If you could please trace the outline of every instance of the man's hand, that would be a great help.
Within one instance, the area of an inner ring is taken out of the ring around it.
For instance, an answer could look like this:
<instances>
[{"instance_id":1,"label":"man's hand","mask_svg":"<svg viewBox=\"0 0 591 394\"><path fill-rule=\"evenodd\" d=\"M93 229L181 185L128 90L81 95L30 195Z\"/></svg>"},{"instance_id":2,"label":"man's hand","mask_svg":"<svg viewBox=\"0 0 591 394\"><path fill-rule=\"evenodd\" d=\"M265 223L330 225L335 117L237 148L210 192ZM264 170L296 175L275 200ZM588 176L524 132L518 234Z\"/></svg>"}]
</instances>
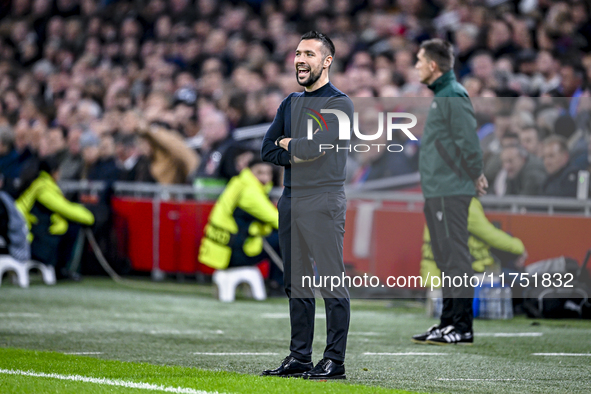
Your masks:
<instances>
[{"instance_id":1,"label":"man's hand","mask_svg":"<svg viewBox=\"0 0 591 394\"><path fill-rule=\"evenodd\" d=\"M293 139L291 138L286 137L286 138L281 139L278 144L279 144L278 146L286 150L287 152L288 148L289 142Z\"/></svg>"},{"instance_id":2,"label":"man's hand","mask_svg":"<svg viewBox=\"0 0 591 394\"><path fill-rule=\"evenodd\" d=\"M479 197L484 195L487 194L486 190L488 187L488 182L484 174L481 174L480 177L475 180L474 183L477 193Z\"/></svg>"},{"instance_id":3,"label":"man's hand","mask_svg":"<svg viewBox=\"0 0 591 394\"><path fill-rule=\"evenodd\" d=\"M289 144L289 143L292 139L293 138L286 137L279 140L280 141L275 141L275 144L279 147L284 148L282 149L288 150ZM294 161L295 163L299 162L308 161L312 161L316 159L310 159L312 160ZM315 135L321 129L316 129L314 132ZM298 159L296 160L300 160L302 159Z\"/></svg>"}]
</instances>

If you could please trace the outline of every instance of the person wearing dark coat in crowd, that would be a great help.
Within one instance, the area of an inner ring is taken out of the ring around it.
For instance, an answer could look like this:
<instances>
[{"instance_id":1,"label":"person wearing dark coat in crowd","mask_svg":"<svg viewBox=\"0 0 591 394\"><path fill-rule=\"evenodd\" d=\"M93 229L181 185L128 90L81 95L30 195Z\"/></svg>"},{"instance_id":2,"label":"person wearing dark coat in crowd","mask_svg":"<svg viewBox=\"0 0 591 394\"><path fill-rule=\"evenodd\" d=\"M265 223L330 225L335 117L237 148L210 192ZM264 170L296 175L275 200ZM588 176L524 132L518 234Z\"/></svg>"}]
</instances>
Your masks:
<instances>
[{"instance_id":1,"label":"person wearing dark coat in crowd","mask_svg":"<svg viewBox=\"0 0 591 394\"><path fill-rule=\"evenodd\" d=\"M571 162L566 139L558 135L552 135L543 140L543 161L548 177L542 187L542 195L546 196L569 197L576 197L578 173L582 168Z\"/></svg>"},{"instance_id":2,"label":"person wearing dark coat in crowd","mask_svg":"<svg viewBox=\"0 0 591 394\"><path fill-rule=\"evenodd\" d=\"M10 127L8 126L2 126L0 129L0 172L5 178L10 179L18 178L20 172L19 155L14 146L14 136Z\"/></svg>"},{"instance_id":3,"label":"person wearing dark coat in crowd","mask_svg":"<svg viewBox=\"0 0 591 394\"><path fill-rule=\"evenodd\" d=\"M123 135L117 137L115 141L115 147L117 162L120 172L119 181L135 182L145 182L154 183L155 181L150 172L150 160L146 155L141 153L138 144L138 138L134 135Z\"/></svg>"},{"instance_id":4,"label":"person wearing dark coat in crowd","mask_svg":"<svg viewBox=\"0 0 591 394\"><path fill-rule=\"evenodd\" d=\"M506 173L506 195L528 195L532 196L539 195L541 188L546 176L544 169L540 161L528 153L524 148L519 145L511 145L504 148L501 154L502 165Z\"/></svg>"}]
</instances>

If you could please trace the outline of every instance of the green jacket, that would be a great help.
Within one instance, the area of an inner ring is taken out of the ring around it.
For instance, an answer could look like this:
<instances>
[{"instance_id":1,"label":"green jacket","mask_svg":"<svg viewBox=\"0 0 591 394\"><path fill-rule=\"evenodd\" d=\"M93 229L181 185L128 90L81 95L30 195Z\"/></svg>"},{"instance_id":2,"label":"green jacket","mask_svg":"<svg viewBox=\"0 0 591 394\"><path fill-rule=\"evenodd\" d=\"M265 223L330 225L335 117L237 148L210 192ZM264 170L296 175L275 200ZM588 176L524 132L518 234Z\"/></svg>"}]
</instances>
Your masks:
<instances>
[{"instance_id":1,"label":"green jacket","mask_svg":"<svg viewBox=\"0 0 591 394\"><path fill-rule=\"evenodd\" d=\"M421 140L419 163L422 190L425 198L460 195L476 195L474 182L482 173L483 167L482 154L476 129L477 125L472 104L464 87L456 81L453 71L449 71L428 87L434 91L435 95L428 114Z\"/></svg>"},{"instance_id":2,"label":"green jacket","mask_svg":"<svg viewBox=\"0 0 591 394\"><path fill-rule=\"evenodd\" d=\"M473 260L472 266L475 272L484 272L488 267L494 263L494 259L490 252L491 247L517 255L523 254L525 250L524 244L520 239L513 237L501 230L495 227L486 217L482 206L480 202L477 198L472 198L469 208L468 219L468 230L470 234L468 241L469 250ZM432 250L430 235L427 226L425 226L424 233L424 241L422 249L422 258L420 266L420 271L424 282L429 274L429 278L440 275L440 271L435 263ZM432 283L428 283L424 285L429 288Z\"/></svg>"},{"instance_id":3,"label":"green jacket","mask_svg":"<svg viewBox=\"0 0 591 394\"><path fill-rule=\"evenodd\" d=\"M247 167L238 175L232 178L216 203L209 217L205 230L205 235L202 239L199 254L199 261L204 264L216 269L224 269L228 267L232 253L232 248L241 247L247 256L257 256L263 252L263 238L271 233L273 229L278 229L278 210L269 199L268 194L272 185L263 186ZM244 229L237 223L237 219L240 214L240 223L248 223ZM252 218L244 221L245 216ZM242 243L237 246L236 242Z\"/></svg>"},{"instance_id":4,"label":"green jacket","mask_svg":"<svg viewBox=\"0 0 591 394\"><path fill-rule=\"evenodd\" d=\"M38 219L30 212L37 202L53 213L51 215L51 224L49 228L50 234L57 235L62 235L68 230L68 221L76 222L86 225L94 225L94 216L89 210L80 204L70 202L64 196L59 187L50 174L42 170L39 175L32 183L19 197L16 201L16 205L25 218L29 231L33 225L38 223ZM28 236L32 241L32 235Z\"/></svg>"}]
</instances>

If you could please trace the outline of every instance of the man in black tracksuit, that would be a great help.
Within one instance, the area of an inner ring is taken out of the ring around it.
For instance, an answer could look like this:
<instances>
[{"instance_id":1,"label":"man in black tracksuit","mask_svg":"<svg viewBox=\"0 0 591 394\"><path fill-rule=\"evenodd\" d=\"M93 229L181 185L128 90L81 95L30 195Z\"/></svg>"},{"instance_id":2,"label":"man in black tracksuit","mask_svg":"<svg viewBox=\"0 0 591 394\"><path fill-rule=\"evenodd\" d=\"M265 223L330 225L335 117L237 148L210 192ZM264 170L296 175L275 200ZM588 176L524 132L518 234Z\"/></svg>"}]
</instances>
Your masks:
<instances>
[{"instance_id":1,"label":"man in black tracksuit","mask_svg":"<svg viewBox=\"0 0 591 394\"><path fill-rule=\"evenodd\" d=\"M472 196L484 194L488 185L483 173L482 153L476 131L476 121L471 103L466 90L456 81L453 69L454 58L452 45L442 40L434 39L422 43L418 56L416 67L419 71L421 81L429 86L435 96L431 104L421 141L419 164L422 190L425 198L424 214L432 240L433 254L438 267L447 277L457 276L470 278L473 274L471 257L468 246L468 210ZM446 282L442 283L443 307L440 324L432 327L425 333L413 336L412 341L419 343L444 344L469 344L473 343L472 320L473 289L469 284L458 286Z\"/></svg>"},{"instance_id":2,"label":"man in black tracksuit","mask_svg":"<svg viewBox=\"0 0 591 394\"><path fill-rule=\"evenodd\" d=\"M343 285L333 289L322 288L327 318L327 343L323 359L314 367L311 360L314 329L315 303L313 289L302 282L305 277L314 278L313 261L320 276L340 276L344 273L343 247L346 201L344 192L345 172L349 140L339 141L339 123L336 115L321 110L337 110L353 120L353 105L351 100L329 82L328 73L334 54L334 46L328 37L315 31L304 34L296 51L294 62L298 83L306 88L304 92L291 94L281 103L274 120L266 134L262 147L263 160L285 167L284 192L278 204L279 216L279 239L284 265L284 283L289 302L291 330L290 354L277 369L264 371L264 376L301 376L308 379L345 379L344 361L350 314L349 290ZM314 132L307 133L308 119L317 119ZM320 151L321 146L341 147L345 149L327 149Z\"/></svg>"}]
</instances>

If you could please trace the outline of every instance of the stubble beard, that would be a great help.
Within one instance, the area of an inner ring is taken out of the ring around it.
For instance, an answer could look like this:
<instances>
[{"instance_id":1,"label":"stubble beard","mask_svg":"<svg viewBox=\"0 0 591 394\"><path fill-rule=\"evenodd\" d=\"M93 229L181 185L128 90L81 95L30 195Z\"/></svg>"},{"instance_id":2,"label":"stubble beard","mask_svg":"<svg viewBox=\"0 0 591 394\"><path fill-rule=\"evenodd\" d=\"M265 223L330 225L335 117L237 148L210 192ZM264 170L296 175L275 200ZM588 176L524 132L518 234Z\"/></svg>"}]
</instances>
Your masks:
<instances>
[{"instance_id":1,"label":"stubble beard","mask_svg":"<svg viewBox=\"0 0 591 394\"><path fill-rule=\"evenodd\" d=\"M322 70L319 71L321 72L315 73L314 74L314 70L310 69L310 72L308 77L306 80L302 81L299 79L297 69L296 72L296 79L299 85L304 87L308 87L312 85L318 81L321 76L322 72Z\"/></svg>"}]
</instances>

